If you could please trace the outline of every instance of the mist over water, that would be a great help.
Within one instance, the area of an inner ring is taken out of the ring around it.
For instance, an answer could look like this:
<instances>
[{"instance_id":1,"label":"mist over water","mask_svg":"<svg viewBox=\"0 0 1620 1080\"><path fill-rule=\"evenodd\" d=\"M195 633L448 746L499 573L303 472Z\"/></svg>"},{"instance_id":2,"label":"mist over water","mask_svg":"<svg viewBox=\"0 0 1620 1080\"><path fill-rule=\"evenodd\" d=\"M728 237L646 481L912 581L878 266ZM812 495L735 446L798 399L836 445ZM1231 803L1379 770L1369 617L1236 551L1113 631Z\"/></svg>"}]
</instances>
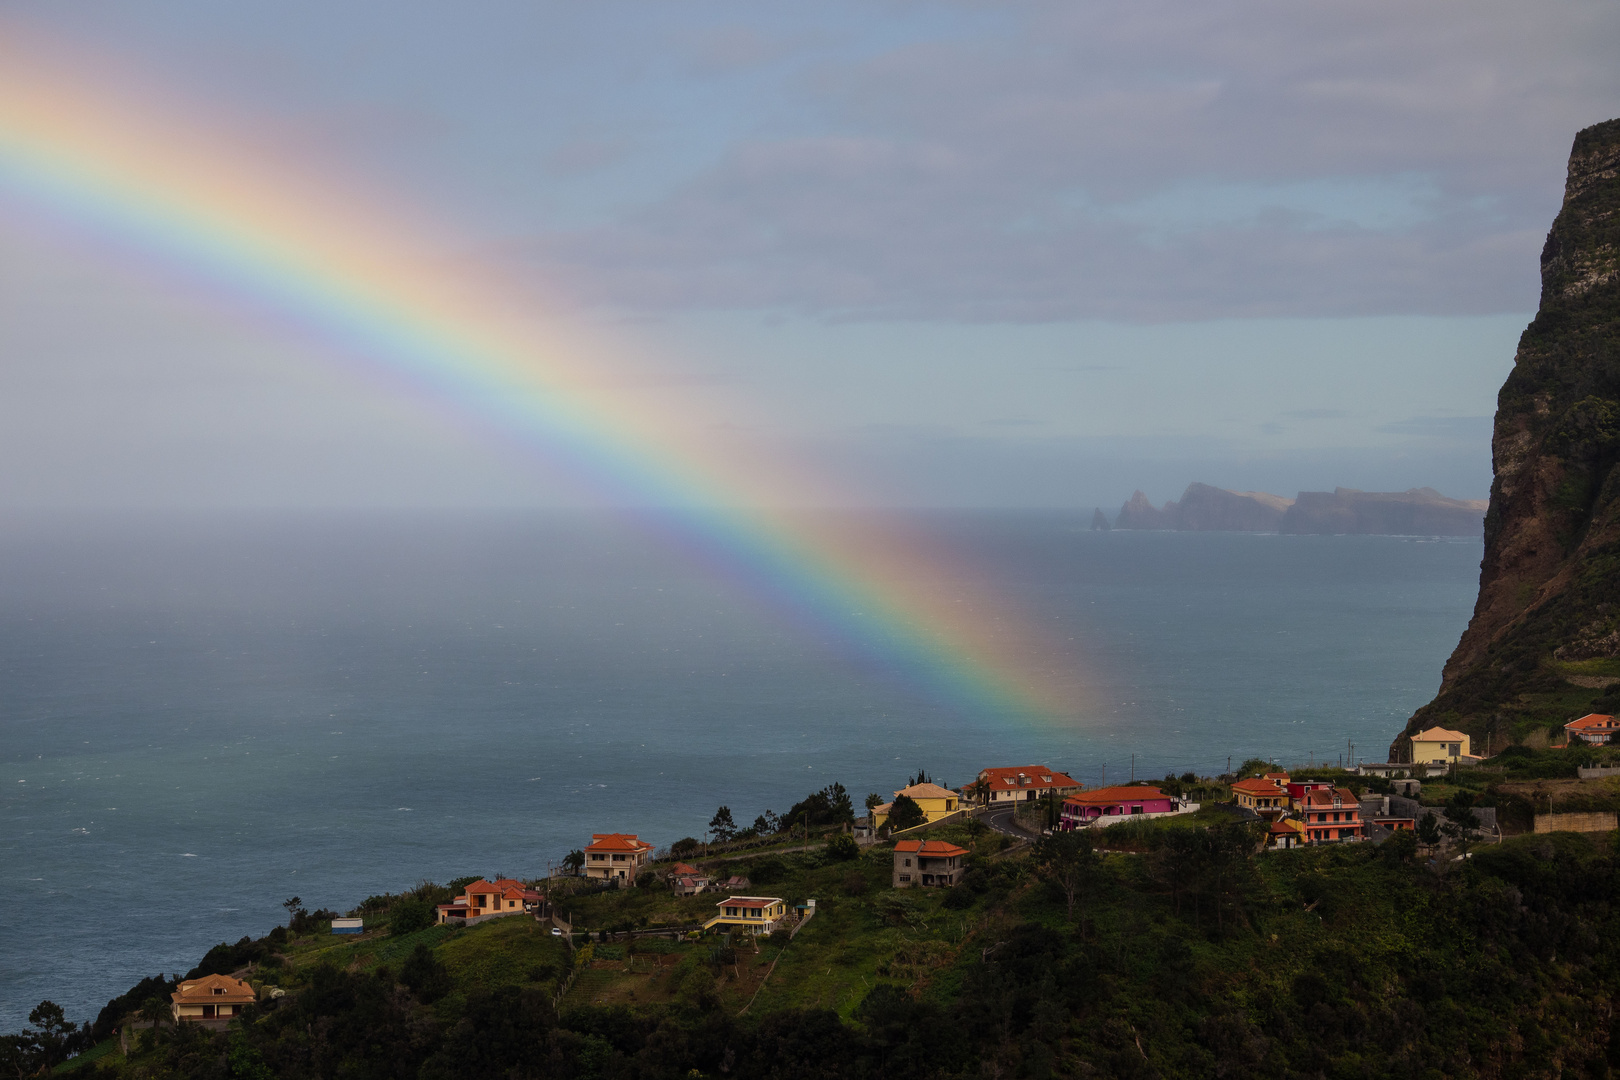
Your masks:
<instances>
[{"instance_id":1,"label":"mist over water","mask_svg":"<svg viewBox=\"0 0 1620 1080\"><path fill-rule=\"evenodd\" d=\"M1479 540L1086 532L1087 513L934 513L919 518L991 581L1072 640L1073 661L1093 685L1097 713L1074 727L1036 727L958 713L814 628L616 519L582 514L279 514L13 522L0 530L0 902L19 916L0 922L0 1031L16 1030L44 996L83 1021L144 974L187 970L212 943L267 931L286 897L342 910L371 894L466 874L538 875L595 831L634 831L661 845L700 832L719 803L744 823L837 779L856 797L895 790L916 767L957 786L986 765L1050 763L1091 784L1144 776L1224 770L1227 757L1334 760L1352 740L1356 757L1379 758L1406 717L1429 697L1474 603Z\"/></svg>"}]
</instances>

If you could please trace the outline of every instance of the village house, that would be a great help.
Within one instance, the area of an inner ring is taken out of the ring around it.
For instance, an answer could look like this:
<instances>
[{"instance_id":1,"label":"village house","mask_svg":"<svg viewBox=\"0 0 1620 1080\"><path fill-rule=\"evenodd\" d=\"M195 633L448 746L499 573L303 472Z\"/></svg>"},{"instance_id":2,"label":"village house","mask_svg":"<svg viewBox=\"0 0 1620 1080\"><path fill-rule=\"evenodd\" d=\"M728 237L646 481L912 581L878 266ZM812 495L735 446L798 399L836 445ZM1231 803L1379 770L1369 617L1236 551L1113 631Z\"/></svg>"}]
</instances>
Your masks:
<instances>
[{"instance_id":1,"label":"village house","mask_svg":"<svg viewBox=\"0 0 1620 1080\"><path fill-rule=\"evenodd\" d=\"M1271 779L1252 778L1236 781L1231 786L1234 805L1251 810L1262 818L1275 819L1284 816L1292 806L1292 800L1288 791Z\"/></svg>"},{"instance_id":2,"label":"village house","mask_svg":"<svg viewBox=\"0 0 1620 1080\"><path fill-rule=\"evenodd\" d=\"M900 840L895 846L892 885L898 889L916 886L950 886L959 882L967 850L946 842L934 840Z\"/></svg>"},{"instance_id":3,"label":"village house","mask_svg":"<svg viewBox=\"0 0 1620 1080\"><path fill-rule=\"evenodd\" d=\"M501 879L495 882L480 879L467 885L462 894L449 903L436 906L437 922L441 924L486 918L497 915L513 915L531 911L544 900L543 895L514 879Z\"/></svg>"},{"instance_id":4,"label":"village house","mask_svg":"<svg viewBox=\"0 0 1620 1080\"><path fill-rule=\"evenodd\" d=\"M1414 805L1410 800L1384 795L1365 794L1360 798L1361 822L1367 827L1366 834L1370 839L1383 835L1373 831L1374 827L1381 827L1392 832L1415 830L1416 816L1407 809Z\"/></svg>"},{"instance_id":5,"label":"village house","mask_svg":"<svg viewBox=\"0 0 1620 1080\"><path fill-rule=\"evenodd\" d=\"M708 890L711 886L710 878L695 867L683 862L676 862L667 876L674 894L685 896L696 895Z\"/></svg>"},{"instance_id":6,"label":"village house","mask_svg":"<svg viewBox=\"0 0 1620 1080\"><path fill-rule=\"evenodd\" d=\"M1469 736L1465 733L1434 727L1413 735L1411 739L1411 761L1416 764L1447 766L1454 763L1472 762Z\"/></svg>"},{"instance_id":7,"label":"village house","mask_svg":"<svg viewBox=\"0 0 1620 1080\"><path fill-rule=\"evenodd\" d=\"M1306 798L1311 792L1321 790L1331 790L1335 786L1331 781L1317 780L1294 780L1285 775L1280 785L1289 796L1289 808L1296 811L1302 809Z\"/></svg>"},{"instance_id":8,"label":"village house","mask_svg":"<svg viewBox=\"0 0 1620 1080\"><path fill-rule=\"evenodd\" d=\"M585 848L585 873L588 878L605 879L618 884L633 883L652 852L653 845L640 839L634 834L593 834L592 843Z\"/></svg>"},{"instance_id":9,"label":"village house","mask_svg":"<svg viewBox=\"0 0 1620 1080\"><path fill-rule=\"evenodd\" d=\"M1308 792L1303 802L1302 809L1307 839L1312 843L1360 841L1365 838L1365 829L1360 817L1360 804L1354 792L1343 787Z\"/></svg>"},{"instance_id":10,"label":"village house","mask_svg":"<svg viewBox=\"0 0 1620 1080\"><path fill-rule=\"evenodd\" d=\"M1272 822L1269 827L1265 845L1268 849L1289 849L1303 845L1306 841L1304 822L1292 819L1285 819Z\"/></svg>"},{"instance_id":11,"label":"village house","mask_svg":"<svg viewBox=\"0 0 1620 1080\"><path fill-rule=\"evenodd\" d=\"M915 802L924 813L926 823L932 823L958 813L960 809L960 795L933 783L924 783L910 786L894 793L896 798L903 795ZM881 829L886 823L893 806L892 802L874 807L871 813L872 829Z\"/></svg>"},{"instance_id":12,"label":"village house","mask_svg":"<svg viewBox=\"0 0 1620 1080\"><path fill-rule=\"evenodd\" d=\"M1069 776L1045 766L1024 766L1020 767L992 768L981 770L976 779L976 785L969 785L968 791L982 784L983 805L990 806L1011 804L1020 801L1032 801L1052 792L1060 797L1078 793L1083 786Z\"/></svg>"},{"instance_id":13,"label":"village house","mask_svg":"<svg viewBox=\"0 0 1620 1080\"><path fill-rule=\"evenodd\" d=\"M238 1015L257 998L249 983L225 975L214 974L182 982L171 995L171 1009L174 1022L199 1022L206 1026L222 1026L230 1018Z\"/></svg>"},{"instance_id":14,"label":"village house","mask_svg":"<svg viewBox=\"0 0 1620 1080\"><path fill-rule=\"evenodd\" d=\"M1569 744L1605 745L1611 743L1617 730L1620 726L1612 715L1594 713L1584 716L1565 725L1565 731Z\"/></svg>"},{"instance_id":15,"label":"village house","mask_svg":"<svg viewBox=\"0 0 1620 1080\"><path fill-rule=\"evenodd\" d=\"M1069 796L1063 800L1059 824L1059 830L1069 831L1095 823L1112 824L1114 818L1134 816L1154 816L1180 812L1181 806L1178 800L1155 787L1143 785L1128 785L1096 789Z\"/></svg>"},{"instance_id":16,"label":"village house","mask_svg":"<svg viewBox=\"0 0 1620 1080\"><path fill-rule=\"evenodd\" d=\"M740 896L731 896L717 903L720 913L704 924L703 931L718 928L728 931L742 931L750 933L771 933L777 929L787 912L785 901L779 898Z\"/></svg>"}]
</instances>

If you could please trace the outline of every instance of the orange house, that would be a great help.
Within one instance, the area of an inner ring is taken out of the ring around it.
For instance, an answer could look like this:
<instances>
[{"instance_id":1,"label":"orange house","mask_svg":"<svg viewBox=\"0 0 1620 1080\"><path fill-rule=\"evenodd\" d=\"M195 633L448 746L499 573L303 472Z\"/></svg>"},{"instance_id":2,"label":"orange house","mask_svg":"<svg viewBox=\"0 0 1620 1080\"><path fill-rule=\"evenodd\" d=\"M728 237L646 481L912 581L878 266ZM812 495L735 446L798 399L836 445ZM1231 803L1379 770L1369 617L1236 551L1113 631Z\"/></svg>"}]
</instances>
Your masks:
<instances>
[{"instance_id":1,"label":"orange house","mask_svg":"<svg viewBox=\"0 0 1620 1080\"><path fill-rule=\"evenodd\" d=\"M1565 725L1568 743L1573 746L1578 743L1584 743L1590 745L1605 745L1615 740L1616 731L1620 731L1620 724L1613 715L1593 713L1582 717Z\"/></svg>"},{"instance_id":2,"label":"orange house","mask_svg":"<svg viewBox=\"0 0 1620 1080\"><path fill-rule=\"evenodd\" d=\"M1303 813L1308 841L1312 843L1358 841L1365 838L1365 827L1360 818L1360 804L1355 794L1347 788L1334 788L1330 790L1317 790L1309 792L1303 801Z\"/></svg>"},{"instance_id":3,"label":"orange house","mask_svg":"<svg viewBox=\"0 0 1620 1080\"><path fill-rule=\"evenodd\" d=\"M251 986L245 982L225 975L213 974L194 980L183 981L171 996L172 1015L175 1022L221 1022L238 1015L257 998Z\"/></svg>"},{"instance_id":4,"label":"orange house","mask_svg":"<svg viewBox=\"0 0 1620 1080\"><path fill-rule=\"evenodd\" d=\"M542 895L513 879L501 879L495 883L482 879L468 885L462 894L449 904L437 905L439 923L505 914L521 914L544 899Z\"/></svg>"}]
</instances>

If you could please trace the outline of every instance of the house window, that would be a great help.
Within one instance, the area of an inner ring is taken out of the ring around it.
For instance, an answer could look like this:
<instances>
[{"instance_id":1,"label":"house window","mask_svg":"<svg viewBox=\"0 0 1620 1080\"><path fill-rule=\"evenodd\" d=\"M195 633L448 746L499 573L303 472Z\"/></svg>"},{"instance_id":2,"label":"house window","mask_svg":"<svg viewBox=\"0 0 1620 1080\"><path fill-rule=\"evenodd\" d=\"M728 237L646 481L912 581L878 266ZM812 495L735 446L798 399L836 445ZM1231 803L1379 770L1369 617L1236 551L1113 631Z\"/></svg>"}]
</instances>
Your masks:
<instances>
[{"instance_id":1,"label":"house window","mask_svg":"<svg viewBox=\"0 0 1620 1080\"><path fill-rule=\"evenodd\" d=\"M898 879L903 882L909 882L911 879L911 875L907 874L901 874Z\"/></svg>"},{"instance_id":2,"label":"house window","mask_svg":"<svg viewBox=\"0 0 1620 1080\"><path fill-rule=\"evenodd\" d=\"M911 859L908 858L903 861L903 863L906 867L910 867L912 864Z\"/></svg>"},{"instance_id":3,"label":"house window","mask_svg":"<svg viewBox=\"0 0 1620 1080\"><path fill-rule=\"evenodd\" d=\"M1143 813L1143 806L1139 805L1133 805L1130 812L1134 815Z\"/></svg>"}]
</instances>

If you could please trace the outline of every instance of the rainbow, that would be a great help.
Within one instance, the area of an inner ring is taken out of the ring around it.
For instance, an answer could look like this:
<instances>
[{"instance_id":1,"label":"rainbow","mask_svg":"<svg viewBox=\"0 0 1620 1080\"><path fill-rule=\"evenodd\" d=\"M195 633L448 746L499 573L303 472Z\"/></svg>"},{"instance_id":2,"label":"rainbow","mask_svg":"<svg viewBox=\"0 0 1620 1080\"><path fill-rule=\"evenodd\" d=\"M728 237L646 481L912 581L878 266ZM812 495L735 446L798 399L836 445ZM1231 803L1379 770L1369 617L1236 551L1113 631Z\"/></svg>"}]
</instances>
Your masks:
<instances>
[{"instance_id":1,"label":"rainbow","mask_svg":"<svg viewBox=\"0 0 1620 1080\"><path fill-rule=\"evenodd\" d=\"M410 385L436 402L515 436L584 497L654 509L659 526L727 573L853 644L882 669L899 672L938 700L976 720L1075 722L1083 707L1070 644L974 584L974 575L892 522L778 509L787 490L799 505L839 505L842 493L806 470L754 446L741 447L635 385L600 342L554 317L536 317L535 297L501 269L456 256L457 236L374 190L324 175L141 87L90 83L85 62L7 29L0 32L0 203L89 233L200 289L225 292L321 344L322 351Z\"/></svg>"}]
</instances>

